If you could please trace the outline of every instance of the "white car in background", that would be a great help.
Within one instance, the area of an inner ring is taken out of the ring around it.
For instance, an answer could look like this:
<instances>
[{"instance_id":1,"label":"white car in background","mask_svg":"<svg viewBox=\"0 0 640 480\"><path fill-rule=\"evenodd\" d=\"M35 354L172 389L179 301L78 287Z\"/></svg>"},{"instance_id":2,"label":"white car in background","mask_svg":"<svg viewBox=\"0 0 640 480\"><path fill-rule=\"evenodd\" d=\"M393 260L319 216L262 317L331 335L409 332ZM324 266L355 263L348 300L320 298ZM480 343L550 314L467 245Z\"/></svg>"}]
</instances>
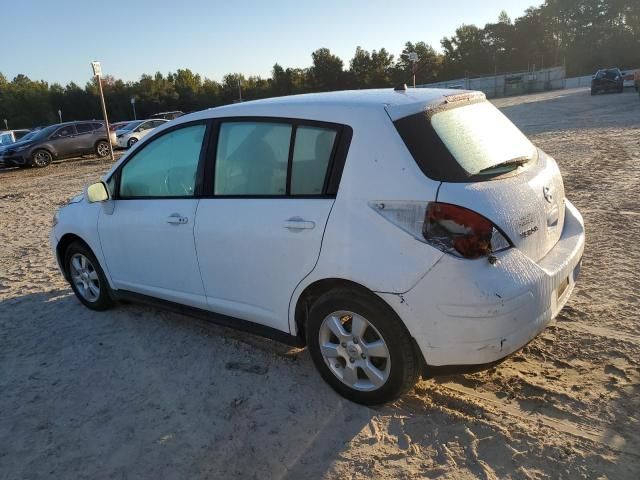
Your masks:
<instances>
[{"instance_id":1,"label":"white car in background","mask_svg":"<svg viewBox=\"0 0 640 480\"><path fill-rule=\"evenodd\" d=\"M153 119L149 120L142 120L130 122L122 128L116 131L116 142L118 147L123 148L129 148L147 135L156 128L168 122L168 120L160 119Z\"/></svg>"},{"instance_id":2,"label":"white car in background","mask_svg":"<svg viewBox=\"0 0 640 480\"><path fill-rule=\"evenodd\" d=\"M308 348L319 373L337 392L358 403L375 404L393 400L413 386L418 377L487 368L523 347L546 327L566 303L578 277L585 238L582 216L564 195L563 181L555 160L532 144L482 93L454 90L405 88L299 95L236 104L186 115L155 131L122 158L100 181L57 211L50 239L55 258L80 302L91 309L104 310L119 298L154 302L233 327Z\"/></svg>"}]
</instances>

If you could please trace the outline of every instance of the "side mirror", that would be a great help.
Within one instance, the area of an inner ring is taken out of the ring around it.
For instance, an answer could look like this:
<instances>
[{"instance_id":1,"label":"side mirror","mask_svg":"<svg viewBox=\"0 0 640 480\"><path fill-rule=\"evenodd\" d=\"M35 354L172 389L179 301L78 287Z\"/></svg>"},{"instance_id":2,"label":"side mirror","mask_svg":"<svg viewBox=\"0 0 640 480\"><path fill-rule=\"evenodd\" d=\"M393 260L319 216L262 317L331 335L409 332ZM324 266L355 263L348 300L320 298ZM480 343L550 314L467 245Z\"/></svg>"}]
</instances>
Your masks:
<instances>
[{"instance_id":1,"label":"side mirror","mask_svg":"<svg viewBox=\"0 0 640 480\"><path fill-rule=\"evenodd\" d=\"M105 184L102 182L98 182L91 185L87 188L87 198L90 203L103 202L109 199L109 194Z\"/></svg>"}]
</instances>

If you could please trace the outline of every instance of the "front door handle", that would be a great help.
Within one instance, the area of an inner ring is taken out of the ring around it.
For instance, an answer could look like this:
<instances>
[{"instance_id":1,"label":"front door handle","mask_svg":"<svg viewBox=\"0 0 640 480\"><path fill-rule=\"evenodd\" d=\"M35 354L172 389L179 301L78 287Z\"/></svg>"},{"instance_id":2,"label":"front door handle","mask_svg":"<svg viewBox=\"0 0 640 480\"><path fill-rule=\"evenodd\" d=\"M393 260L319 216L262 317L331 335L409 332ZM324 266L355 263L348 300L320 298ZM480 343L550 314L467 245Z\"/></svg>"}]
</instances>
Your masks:
<instances>
[{"instance_id":1,"label":"front door handle","mask_svg":"<svg viewBox=\"0 0 640 480\"><path fill-rule=\"evenodd\" d=\"M305 220L300 217L293 217L284 222L284 227L292 231L296 231L306 229L311 229L315 228L315 222Z\"/></svg>"},{"instance_id":2,"label":"front door handle","mask_svg":"<svg viewBox=\"0 0 640 480\"><path fill-rule=\"evenodd\" d=\"M184 224L188 223L188 218L184 217L177 213L174 213L167 218L167 223L174 224Z\"/></svg>"}]
</instances>

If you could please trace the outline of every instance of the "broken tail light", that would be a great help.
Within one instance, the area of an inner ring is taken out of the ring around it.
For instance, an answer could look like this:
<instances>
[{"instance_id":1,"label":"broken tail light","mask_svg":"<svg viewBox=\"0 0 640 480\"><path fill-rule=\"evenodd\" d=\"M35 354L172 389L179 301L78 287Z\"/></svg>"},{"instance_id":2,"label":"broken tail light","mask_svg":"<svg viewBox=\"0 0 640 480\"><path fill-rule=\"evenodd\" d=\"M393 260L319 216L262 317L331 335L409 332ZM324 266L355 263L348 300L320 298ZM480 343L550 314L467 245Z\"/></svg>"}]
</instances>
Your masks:
<instances>
[{"instance_id":1,"label":"broken tail light","mask_svg":"<svg viewBox=\"0 0 640 480\"><path fill-rule=\"evenodd\" d=\"M507 239L495 226L492 222L474 211L456 205L434 202L428 203L423 230L423 235L427 242L448 253L471 259L487 256L492 253L510 248L510 243Z\"/></svg>"},{"instance_id":2,"label":"broken tail light","mask_svg":"<svg viewBox=\"0 0 640 480\"><path fill-rule=\"evenodd\" d=\"M463 258L474 259L507 249L512 246L509 240L496 227L493 223L481 215L471 210L455 205L436 202L376 202L371 204L372 208L389 221L422 242L427 243L447 253Z\"/></svg>"}]
</instances>

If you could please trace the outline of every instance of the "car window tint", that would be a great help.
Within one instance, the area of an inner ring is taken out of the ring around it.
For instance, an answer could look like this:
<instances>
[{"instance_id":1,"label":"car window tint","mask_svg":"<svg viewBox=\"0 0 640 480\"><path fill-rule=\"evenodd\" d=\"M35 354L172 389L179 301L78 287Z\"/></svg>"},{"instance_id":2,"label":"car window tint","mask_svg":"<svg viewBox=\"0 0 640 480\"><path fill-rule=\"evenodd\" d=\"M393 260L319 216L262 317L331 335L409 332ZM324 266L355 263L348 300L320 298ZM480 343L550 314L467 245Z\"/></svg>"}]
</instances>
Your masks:
<instances>
[{"instance_id":1,"label":"car window tint","mask_svg":"<svg viewBox=\"0 0 640 480\"><path fill-rule=\"evenodd\" d=\"M17 140L22 138L28 133L30 132L26 131L16 131L15 130L14 135L16 139Z\"/></svg>"},{"instance_id":2,"label":"car window tint","mask_svg":"<svg viewBox=\"0 0 640 480\"><path fill-rule=\"evenodd\" d=\"M305 195L322 194L327 169L337 134L336 130L321 128L301 126L296 130L291 179L291 194Z\"/></svg>"},{"instance_id":3,"label":"car window tint","mask_svg":"<svg viewBox=\"0 0 640 480\"><path fill-rule=\"evenodd\" d=\"M120 184L120 197L171 197L194 196L197 167L206 127L203 123L186 127L172 131L155 139L148 143L129 161L122 168Z\"/></svg>"},{"instance_id":4,"label":"car window tint","mask_svg":"<svg viewBox=\"0 0 640 480\"><path fill-rule=\"evenodd\" d=\"M287 168L292 126L287 124L260 122L230 122L221 124L216 157L214 191L215 195L284 195L286 191Z\"/></svg>"},{"instance_id":5,"label":"car window tint","mask_svg":"<svg viewBox=\"0 0 640 480\"><path fill-rule=\"evenodd\" d=\"M104 129L104 125L100 123L94 122L96 123L92 123L92 126L94 130Z\"/></svg>"},{"instance_id":6,"label":"car window tint","mask_svg":"<svg viewBox=\"0 0 640 480\"><path fill-rule=\"evenodd\" d=\"M76 124L76 129L78 134L82 134L87 133L92 131L93 129L92 125L89 123L79 123L81 124Z\"/></svg>"}]
</instances>

